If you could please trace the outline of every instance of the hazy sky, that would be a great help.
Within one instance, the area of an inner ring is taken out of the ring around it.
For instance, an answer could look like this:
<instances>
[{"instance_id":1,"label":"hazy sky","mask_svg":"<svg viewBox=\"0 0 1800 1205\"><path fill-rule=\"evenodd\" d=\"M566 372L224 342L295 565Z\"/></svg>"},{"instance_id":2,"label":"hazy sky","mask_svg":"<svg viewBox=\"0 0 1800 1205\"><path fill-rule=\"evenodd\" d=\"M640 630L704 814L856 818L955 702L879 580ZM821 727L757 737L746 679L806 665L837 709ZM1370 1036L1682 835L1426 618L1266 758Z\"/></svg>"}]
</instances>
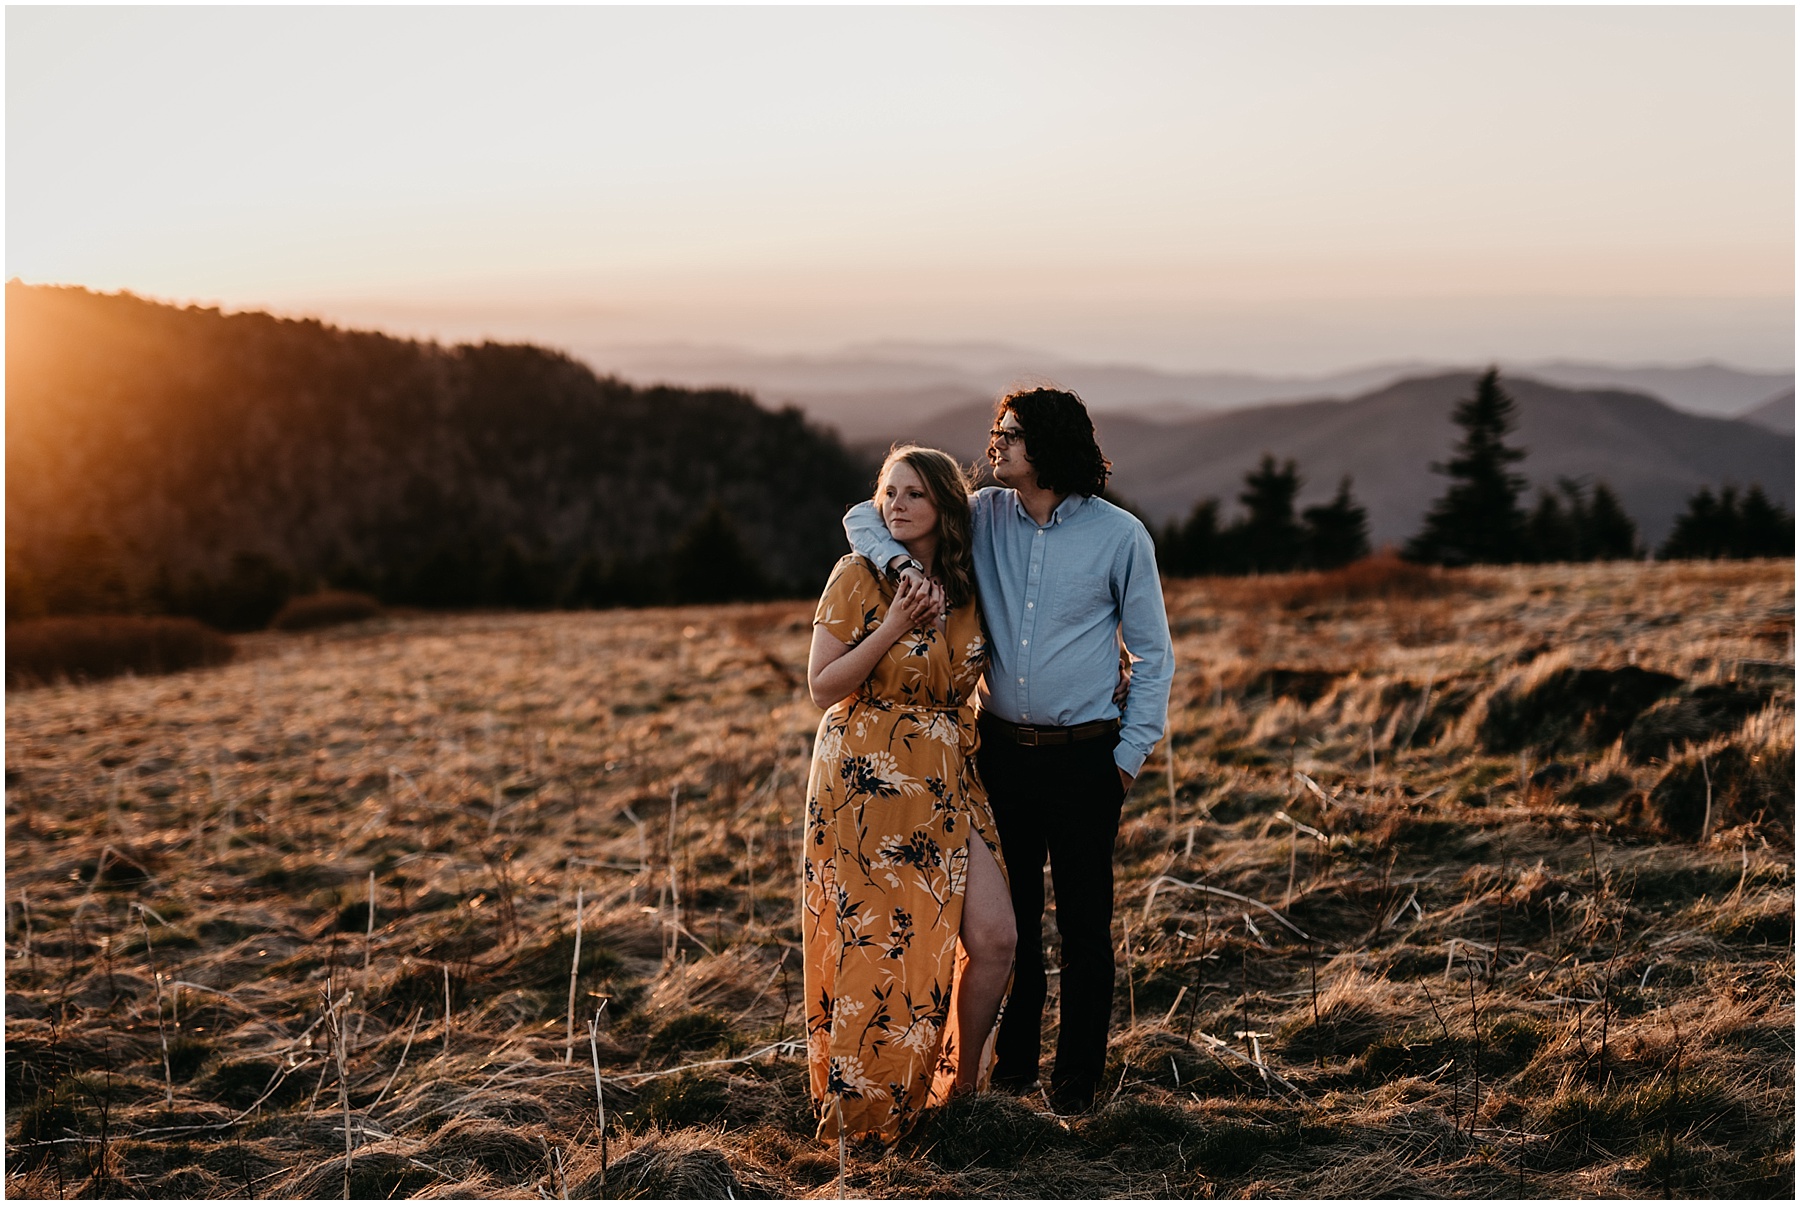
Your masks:
<instances>
[{"instance_id":1,"label":"hazy sky","mask_svg":"<svg viewBox=\"0 0 1800 1205\"><path fill-rule=\"evenodd\" d=\"M878 338L1011 340L1074 357L1134 359L1167 367L1308 370L1403 356L1442 359L1555 356L1665 362L1718 358L1746 367L1791 368L1794 336L1794 17L1792 8L21 8L6 11L7 275L292 313L444 337L531 337L568 346L685 339L795 352Z\"/></svg>"}]
</instances>

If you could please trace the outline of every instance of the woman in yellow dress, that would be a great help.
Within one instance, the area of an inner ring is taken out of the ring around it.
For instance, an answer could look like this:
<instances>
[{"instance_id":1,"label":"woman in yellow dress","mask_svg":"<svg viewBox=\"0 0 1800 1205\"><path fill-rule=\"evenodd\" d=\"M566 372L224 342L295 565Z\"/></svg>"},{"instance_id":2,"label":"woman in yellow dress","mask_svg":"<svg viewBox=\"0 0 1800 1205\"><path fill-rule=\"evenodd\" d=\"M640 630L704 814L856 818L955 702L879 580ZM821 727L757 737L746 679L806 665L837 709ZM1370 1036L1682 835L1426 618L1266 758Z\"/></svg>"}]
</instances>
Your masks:
<instances>
[{"instance_id":1,"label":"woman in yellow dress","mask_svg":"<svg viewBox=\"0 0 1800 1205\"><path fill-rule=\"evenodd\" d=\"M894 448L881 469L874 501L894 537L943 590L943 609L926 587L891 583L882 568L855 554L838 561L817 606L808 672L811 697L826 710L818 732L809 779L803 890L804 974L811 1089L820 1111L819 1138L871 1136L891 1145L926 1106L983 1086L992 1051L991 1037L1011 972L1016 931L992 814L975 769L974 694L987 654L974 596L967 480L957 462L943 452L911 445Z\"/></svg>"}]
</instances>

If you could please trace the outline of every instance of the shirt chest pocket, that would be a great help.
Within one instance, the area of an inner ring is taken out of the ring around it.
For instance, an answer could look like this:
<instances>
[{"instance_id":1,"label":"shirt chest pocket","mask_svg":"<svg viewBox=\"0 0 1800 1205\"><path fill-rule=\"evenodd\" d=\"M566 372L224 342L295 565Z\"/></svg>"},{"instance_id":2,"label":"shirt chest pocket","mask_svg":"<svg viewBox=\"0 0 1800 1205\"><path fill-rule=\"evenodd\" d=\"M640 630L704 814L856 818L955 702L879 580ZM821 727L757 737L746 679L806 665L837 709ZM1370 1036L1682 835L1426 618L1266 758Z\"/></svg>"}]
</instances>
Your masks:
<instances>
[{"instance_id":1,"label":"shirt chest pocket","mask_svg":"<svg viewBox=\"0 0 1800 1205\"><path fill-rule=\"evenodd\" d=\"M1051 584L1052 594L1051 616L1058 622L1077 624L1092 622L1095 618L1113 612L1113 603L1110 582L1106 576L1093 574L1072 574Z\"/></svg>"}]
</instances>

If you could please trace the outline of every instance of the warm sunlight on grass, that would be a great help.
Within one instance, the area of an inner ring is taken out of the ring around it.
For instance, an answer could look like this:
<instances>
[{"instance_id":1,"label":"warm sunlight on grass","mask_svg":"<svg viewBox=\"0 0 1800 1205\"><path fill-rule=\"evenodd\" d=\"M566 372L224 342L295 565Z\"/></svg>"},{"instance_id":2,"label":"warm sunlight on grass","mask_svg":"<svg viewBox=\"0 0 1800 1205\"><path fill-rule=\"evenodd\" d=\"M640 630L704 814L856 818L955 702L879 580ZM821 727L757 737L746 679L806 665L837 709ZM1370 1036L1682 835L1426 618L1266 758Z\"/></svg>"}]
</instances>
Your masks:
<instances>
[{"instance_id":1,"label":"warm sunlight on grass","mask_svg":"<svg viewBox=\"0 0 1800 1205\"><path fill-rule=\"evenodd\" d=\"M580 613L375 617L320 631L242 636L236 662L167 676L10 690L7 705L8 1191L13 1196L836 1196L838 1152L815 1145L801 1057L794 884L803 779L816 713L800 688L812 607L800 601L745 606ZM1793 564L1785 562L1508 568L1419 576L1393 565L1314 577L1173 584L1168 600L1179 647L1171 762L1160 749L1129 798L1118 846L1119 981L1107 1091L1097 1112L1065 1124L1033 1100L981 1095L928 1117L894 1153L851 1148L845 1190L855 1197L1785 1196L1793 1185Z\"/></svg>"}]
</instances>

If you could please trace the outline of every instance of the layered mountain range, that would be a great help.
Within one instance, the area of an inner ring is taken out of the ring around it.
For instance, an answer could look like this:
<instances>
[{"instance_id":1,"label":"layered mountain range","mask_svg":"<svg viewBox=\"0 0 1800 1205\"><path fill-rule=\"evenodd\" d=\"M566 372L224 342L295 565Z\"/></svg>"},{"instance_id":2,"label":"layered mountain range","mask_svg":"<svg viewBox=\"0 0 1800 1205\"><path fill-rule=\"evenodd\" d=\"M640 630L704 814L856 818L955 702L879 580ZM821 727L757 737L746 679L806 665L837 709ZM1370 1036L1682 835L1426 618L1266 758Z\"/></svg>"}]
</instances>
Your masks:
<instances>
[{"instance_id":1,"label":"layered mountain range","mask_svg":"<svg viewBox=\"0 0 1800 1205\"><path fill-rule=\"evenodd\" d=\"M1791 388L1746 412L1741 417L1747 421L1790 435L1795 433L1795 391Z\"/></svg>"},{"instance_id":2,"label":"layered mountain range","mask_svg":"<svg viewBox=\"0 0 1800 1205\"><path fill-rule=\"evenodd\" d=\"M1459 433L1450 419L1454 403L1470 394L1476 373L1449 372L1402 380L1346 400L1326 399L1260 406L1168 422L1127 412L1100 411L1095 418L1103 449L1115 466L1111 489L1156 523L1184 515L1202 498L1217 497L1231 515L1245 475L1265 452L1296 461L1304 479L1300 503L1326 502L1344 475L1352 476L1355 496L1368 508L1372 542L1399 544L1416 531L1428 506L1447 484L1430 466L1447 459ZM1794 437L1750 421L1689 414L1645 394L1615 389L1570 389L1526 377L1502 375L1502 384L1517 403L1518 427L1508 441L1529 453L1518 468L1533 488L1555 489L1560 479L1608 482L1639 526L1641 540L1653 546L1665 537L1691 494L1703 486L1760 484L1774 502L1792 510L1794 490ZM871 452L897 438L944 447L966 461L981 461L992 402L976 402L916 419L897 419L863 445Z\"/></svg>"},{"instance_id":3,"label":"layered mountain range","mask_svg":"<svg viewBox=\"0 0 1800 1205\"><path fill-rule=\"evenodd\" d=\"M607 376L563 353L527 345L436 345L255 313L235 314L14 282L7 286L7 589L10 615L136 608L247 617L320 582L373 590L387 600L435 605L578 605L813 590L842 549L841 511L869 490L875 459L892 439L917 439L979 462L995 391L1021 380L1012 349L964 346L950 358L976 376L947 384L907 346L862 348L861 359L691 365L690 388L644 368ZM1265 452L1299 462L1302 506L1327 499L1349 474L1377 544L1404 541L1445 483L1431 471L1457 438L1449 414L1475 373L1421 371L1394 381L1394 366L1326 378L1192 377L1044 362L1034 379L1062 379L1090 396L1118 494L1160 524L1215 496L1230 518L1244 475ZM1778 505L1794 506L1793 379L1698 368L1660 372L1695 405L1754 411L1745 419L1695 414L1633 389L1569 387L1520 373L1503 376L1518 405L1522 469L1535 486L1605 479L1654 545L1700 486L1759 484ZM1311 389L1311 400L1250 404L1264 392ZM866 360L887 374L872 404Z\"/></svg>"},{"instance_id":4,"label":"layered mountain range","mask_svg":"<svg viewBox=\"0 0 1800 1205\"><path fill-rule=\"evenodd\" d=\"M1082 361L1000 344L887 342L856 345L829 354L776 356L729 348L670 344L577 348L590 364L628 379L690 386L726 385L751 390L770 404L793 403L855 442L881 437L901 414L910 421L978 401L988 401L1011 386L1053 383L1079 391L1096 413L1127 412L1146 418L1178 420L1278 402L1353 398L1406 379L1485 367L1416 361L1379 364L1326 374L1272 374L1168 371L1136 365ZM1791 433L1793 429L1793 373L1751 372L1715 364L1634 367L1561 360L1499 363L1504 372L1567 387L1623 389L1656 397L1680 411L1716 417L1742 417Z\"/></svg>"}]
</instances>

